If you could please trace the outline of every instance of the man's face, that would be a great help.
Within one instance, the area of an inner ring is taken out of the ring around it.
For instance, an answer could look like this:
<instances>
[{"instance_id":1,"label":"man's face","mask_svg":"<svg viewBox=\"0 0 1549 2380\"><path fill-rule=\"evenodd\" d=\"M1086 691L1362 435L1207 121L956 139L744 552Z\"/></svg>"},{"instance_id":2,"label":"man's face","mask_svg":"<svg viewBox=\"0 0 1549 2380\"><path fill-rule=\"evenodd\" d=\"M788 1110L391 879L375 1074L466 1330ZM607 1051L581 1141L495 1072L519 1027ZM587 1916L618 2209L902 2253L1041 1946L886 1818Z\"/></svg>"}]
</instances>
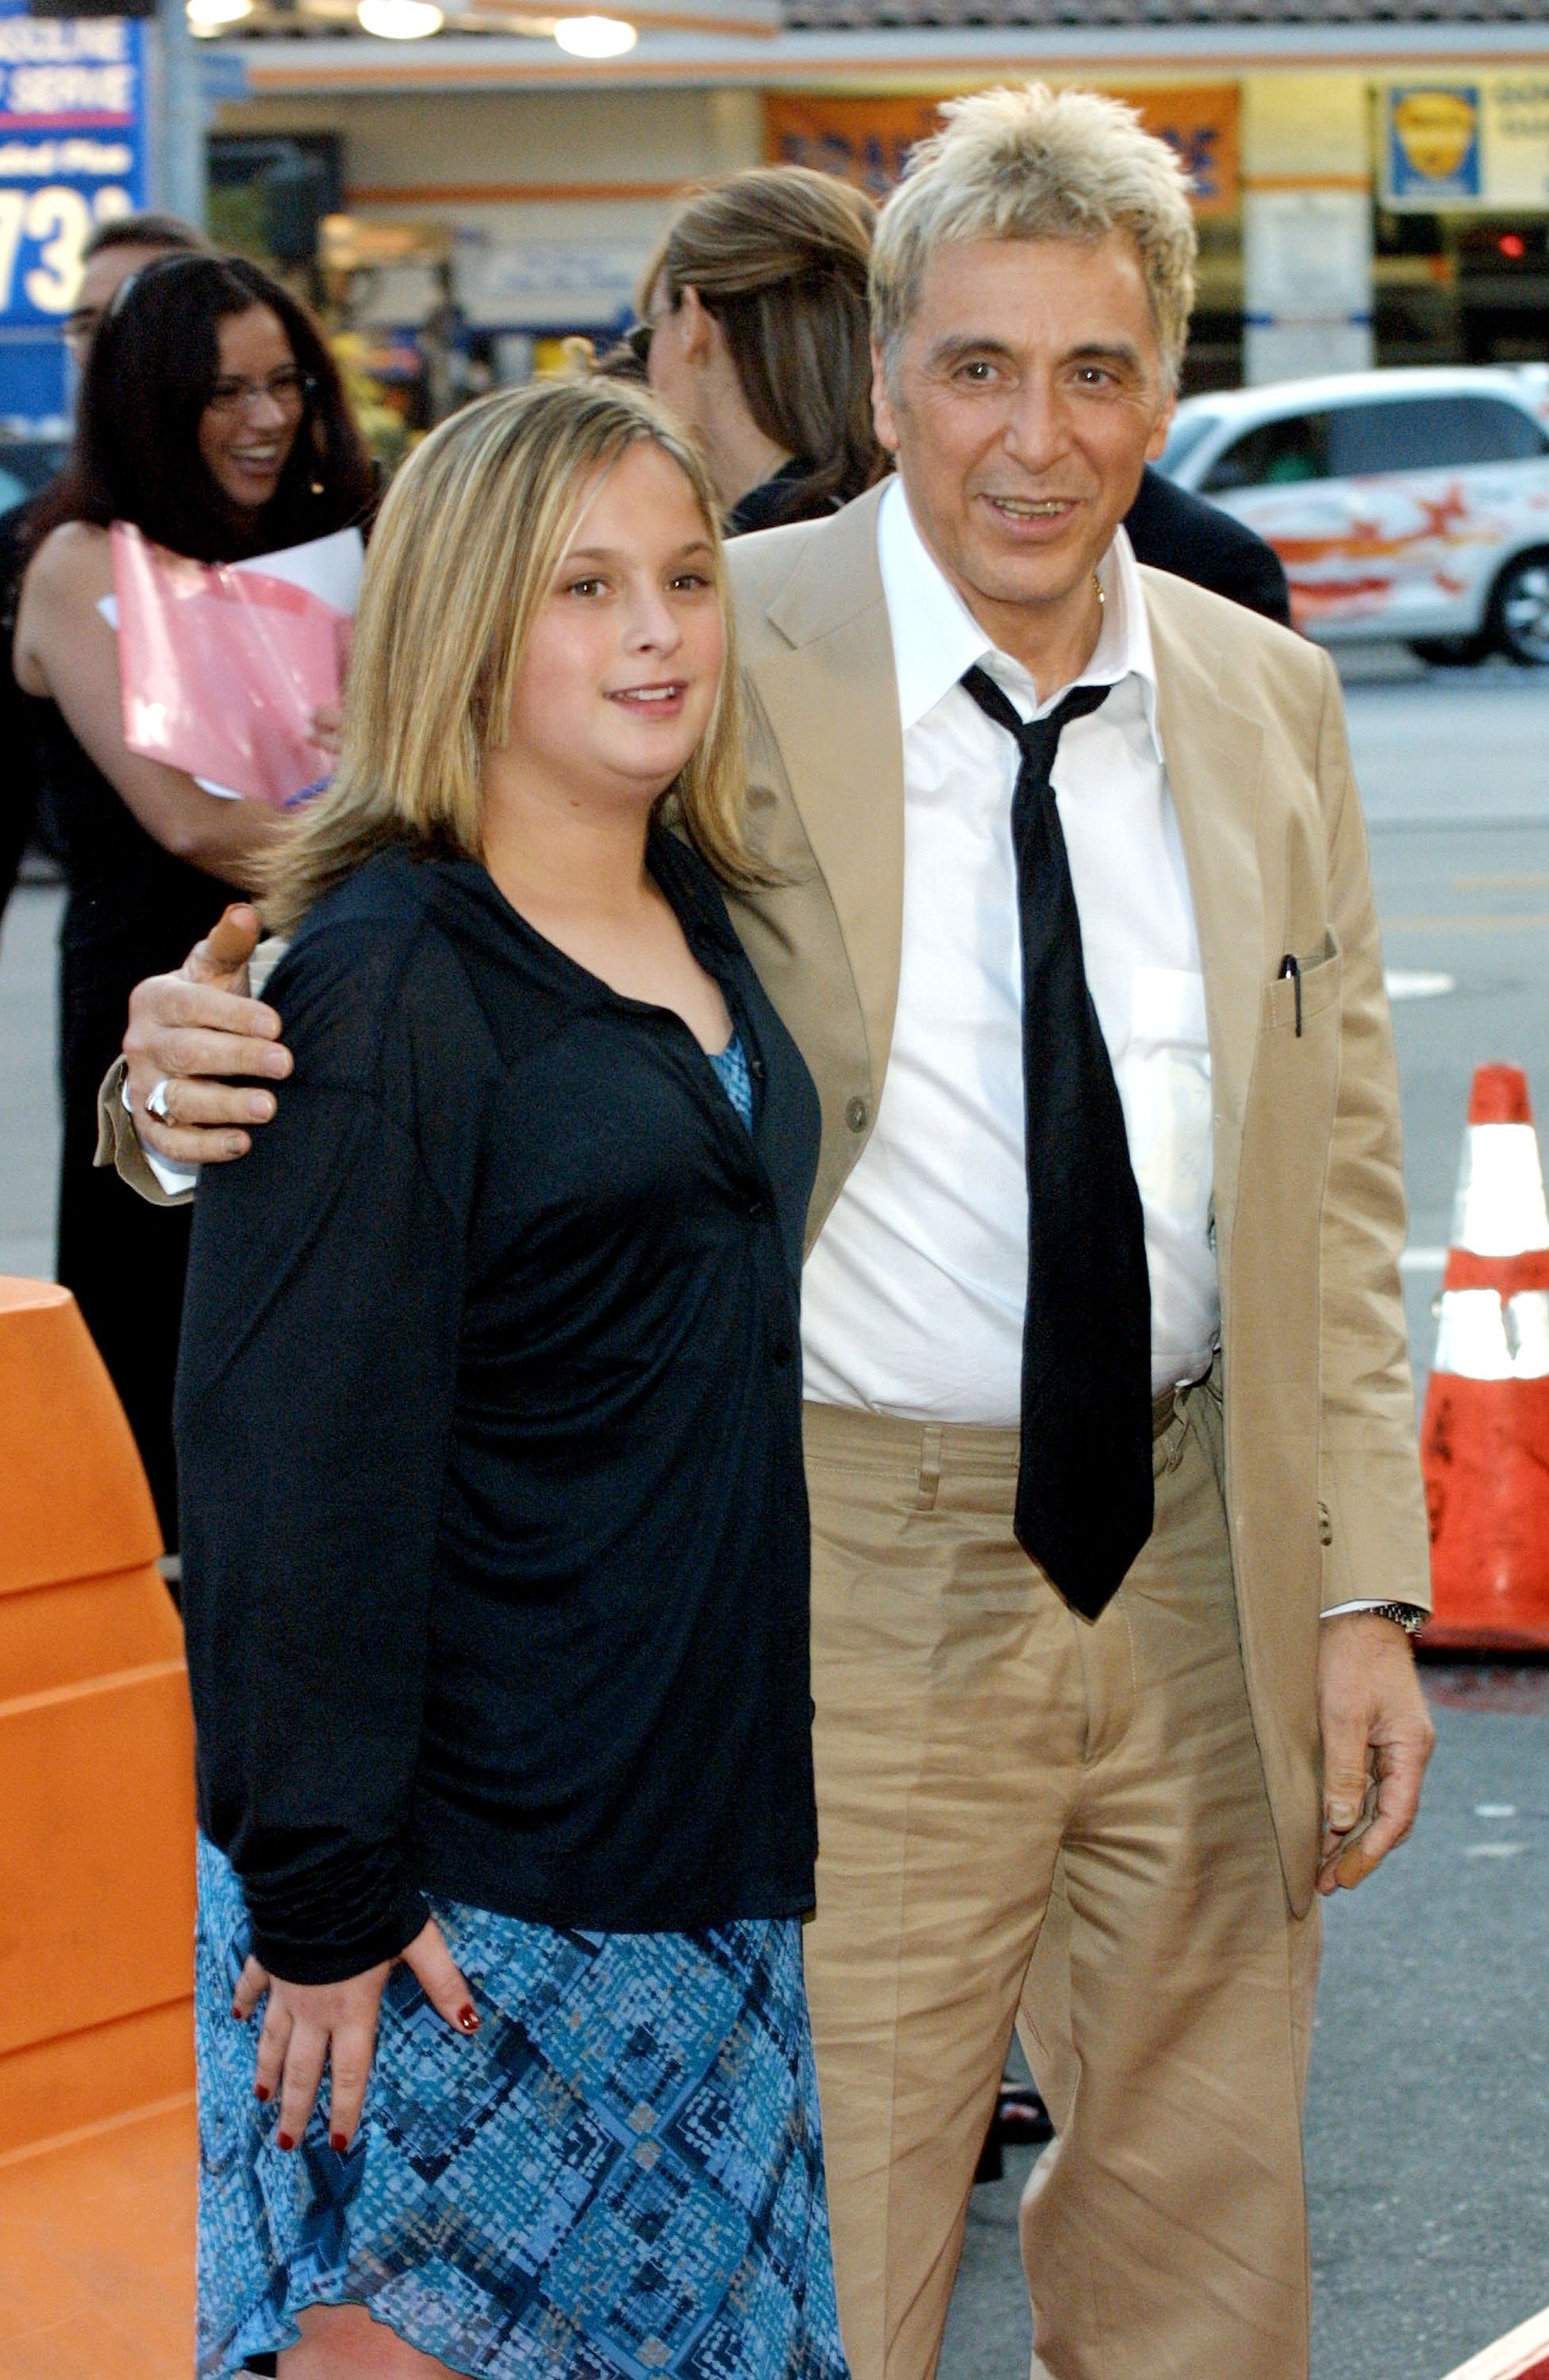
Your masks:
<instances>
[{"instance_id":1,"label":"man's face","mask_svg":"<svg viewBox=\"0 0 1549 2380\"><path fill-rule=\"evenodd\" d=\"M896 457L915 521L928 548L986 632L1014 654L1038 628L1086 601L1092 575L1136 496L1145 461L1161 454L1173 407L1137 248L1128 235L1116 233L1092 243L1050 239L970 242L938 251L925 271L917 308L890 373L877 361L872 395L879 438Z\"/></svg>"},{"instance_id":2,"label":"man's face","mask_svg":"<svg viewBox=\"0 0 1549 2380\"><path fill-rule=\"evenodd\" d=\"M98 327L115 294L126 280L144 266L176 251L161 247L115 246L102 249L85 263L74 303L64 323L64 339L78 368L83 369Z\"/></svg>"}]
</instances>

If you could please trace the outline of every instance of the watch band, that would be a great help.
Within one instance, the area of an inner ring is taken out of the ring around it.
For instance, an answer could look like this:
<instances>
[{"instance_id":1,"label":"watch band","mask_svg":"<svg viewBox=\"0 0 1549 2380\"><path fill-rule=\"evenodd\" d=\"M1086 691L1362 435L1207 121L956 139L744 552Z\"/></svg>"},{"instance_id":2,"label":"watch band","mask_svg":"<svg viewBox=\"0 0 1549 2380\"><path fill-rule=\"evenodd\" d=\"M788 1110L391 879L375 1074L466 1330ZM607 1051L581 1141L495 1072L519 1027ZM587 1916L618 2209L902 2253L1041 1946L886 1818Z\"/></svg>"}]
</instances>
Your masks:
<instances>
[{"instance_id":1,"label":"watch band","mask_svg":"<svg viewBox=\"0 0 1549 2380\"><path fill-rule=\"evenodd\" d=\"M1397 1625L1411 1638L1417 1633L1430 1615L1423 1609L1409 1604L1397 1602L1383 1602L1368 1607L1373 1615L1386 1619Z\"/></svg>"}]
</instances>

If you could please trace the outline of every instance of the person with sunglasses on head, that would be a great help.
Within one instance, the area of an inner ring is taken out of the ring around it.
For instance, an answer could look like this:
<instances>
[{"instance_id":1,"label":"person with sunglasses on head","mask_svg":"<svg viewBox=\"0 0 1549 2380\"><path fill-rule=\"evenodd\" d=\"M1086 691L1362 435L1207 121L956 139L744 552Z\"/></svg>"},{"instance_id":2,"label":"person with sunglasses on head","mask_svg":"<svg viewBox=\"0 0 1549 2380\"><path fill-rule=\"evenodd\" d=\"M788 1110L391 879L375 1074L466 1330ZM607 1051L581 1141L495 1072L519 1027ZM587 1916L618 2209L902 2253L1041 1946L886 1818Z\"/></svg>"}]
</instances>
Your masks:
<instances>
[{"instance_id":1,"label":"person with sunglasses on head","mask_svg":"<svg viewBox=\"0 0 1549 2380\"><path fill-rule=\"evenodd\" d=\"M62 931L60 1045L64 1111L57 1273L76 1295L120 1395L145 1463L168 1548L177 1544L170 1408L189 1239L186 1220L151 1213L94 1166L96 1087L119 1041L128 990L149 968L172 965L219 900L239 898L284 824L267 805L210 795L190 775L130 751L124 738L116 634L99 607L113 589L109 527L128 521L156 544L201 562L241 560L367 520L375 501L375 479L325 343L305 310L257 265L209 253L155 255L108 294L87 356L75 442L64 471L29 513L13 663L69 894Z\"/></svg>"},{"instance_id":2,"label":"person with sunglasses on head","mask_svg":"<svg viewBox=\"0 0 1549 2380\"><path fill-rule=\"evenodd\" d=\"M867 275L876 211L863 193L829 176L789 164L748 169L694 191L677 213L641 278L642 317L626 341L653 388L696 435L707 456L728 536L830 514L876 482L889 468L871 420Z\"/></svg>"}]
</instances>

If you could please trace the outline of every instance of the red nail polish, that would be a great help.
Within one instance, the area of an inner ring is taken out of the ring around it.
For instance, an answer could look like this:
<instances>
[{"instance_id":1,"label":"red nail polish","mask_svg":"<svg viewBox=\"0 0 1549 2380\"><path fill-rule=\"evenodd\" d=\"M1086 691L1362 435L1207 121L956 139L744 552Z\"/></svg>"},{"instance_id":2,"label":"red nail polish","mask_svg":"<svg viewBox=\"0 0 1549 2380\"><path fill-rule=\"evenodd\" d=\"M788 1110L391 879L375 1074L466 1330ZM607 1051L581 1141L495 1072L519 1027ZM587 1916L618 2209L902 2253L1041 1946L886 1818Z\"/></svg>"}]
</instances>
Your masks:
<instances>
[{"instance_id":1,"label":"red nail polish","mask_svg":"<svg viewBox=\"0 0 1549 2380\"><path fill-rule=\"evenodd\" d=\"M272 2095L268 2087L261 2083L254 2083L254 2095L257 2100L262 2103L267 2103Z\"/></svg>"},{"instance_id":2,"label":"red nail polish","mask_svg":"<svg viewBox=\"0 0 1549 2380\"><path fill-rule=\"evenodd\" d=\"M330 2133L330 2145L335 2154L342 2155L348 2152L348 2143L343 2132L334 2131Z\"/></svg>"},{"instance_id":3,"label":"red nail polish","mask_svg":"<svg viewBox=\"0 0 1549 2380\"><path fill-rule=\"evenodd\" d=\"M234 2020L239 2022L243 2021L243 2011L239 2006L234 2002L232 2005L230 2013Z\"/></svg>"},{"instance_id":4,"label":"red nail polish","mask_svg":"<svg viewBox=\"0 0 1549 2380\"><path fill-rule=\"evenodd\" d=\"M459 2027L467 2034L472 2034L480 2029L481 2021L472 2005L465 2003L458 2012L456 2020Z\"/></svg>"},{"instance_id":5,"label":"red nail polish","mask_svg":"<svg viewBox=\"0 0 1549 2380\"><path fill-rule=\"evenodd\" d=\"M282 2130L276 2135L276 2145L283 2152L289 2152L294 2150L296 2143L294 2137Z\"/></svg>"}]
</instances>

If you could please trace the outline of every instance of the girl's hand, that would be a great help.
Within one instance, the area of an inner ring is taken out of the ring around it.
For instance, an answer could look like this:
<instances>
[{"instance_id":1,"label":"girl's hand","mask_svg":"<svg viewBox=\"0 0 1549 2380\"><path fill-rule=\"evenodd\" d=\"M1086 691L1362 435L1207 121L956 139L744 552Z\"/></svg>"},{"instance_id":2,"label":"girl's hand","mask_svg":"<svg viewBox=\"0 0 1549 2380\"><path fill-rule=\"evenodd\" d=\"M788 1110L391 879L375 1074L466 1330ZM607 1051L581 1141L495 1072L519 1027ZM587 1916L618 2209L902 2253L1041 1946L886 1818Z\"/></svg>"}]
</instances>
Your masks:
<instances>
[{"instance_id":1,"label":"girl's hand","mask_svg":"<svg viewBox=\"0 0 1549 2380\"><path fill-rule=\"evenodd\" d=\"M234 1997L233 2015L245 2021L266 1990L270 1997L258 2047L255 2095L263 2102L279 2095L277 2146L290 2151L301 2138L311 2115L325 2065L331 2068L330 2145L340 2154L348 2149L359 2125L374 2045L381 1996L395 1961L387 1961L337 1984L307 1986L270 1976L257 1960L247 1960ZM459 2033L471 2036L481 2025L469 1989L434 1921L430 1920L401 1955L433 2007Z\"/></svg>"}]
</instances>

